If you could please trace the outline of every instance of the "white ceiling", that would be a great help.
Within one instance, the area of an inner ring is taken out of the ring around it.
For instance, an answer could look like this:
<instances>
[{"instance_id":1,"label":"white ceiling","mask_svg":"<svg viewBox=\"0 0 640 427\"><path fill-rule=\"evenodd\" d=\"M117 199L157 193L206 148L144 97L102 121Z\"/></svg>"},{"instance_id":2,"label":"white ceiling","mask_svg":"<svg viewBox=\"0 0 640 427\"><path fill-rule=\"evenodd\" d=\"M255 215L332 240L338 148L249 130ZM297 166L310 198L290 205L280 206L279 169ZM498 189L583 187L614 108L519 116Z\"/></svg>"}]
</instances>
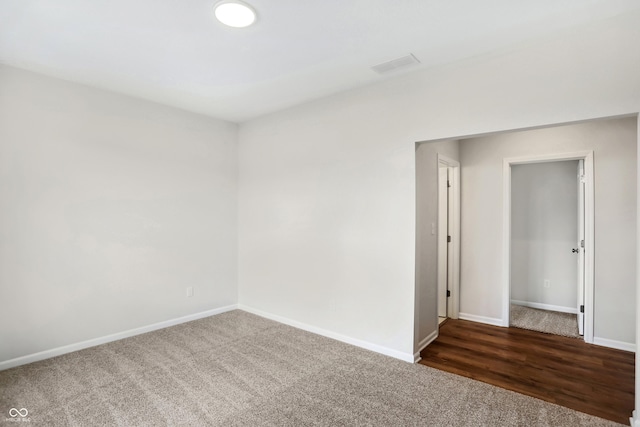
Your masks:
<instances>
[{"instance_id":1,"label":"white ceiling","mask_svg":"<svg viewBox=\"0 0 640 427\"><path fill-rule=\"evenodd\" d=\"M73 81L120 92L228 120L240 122L313 99L389 78L372 72L371 66L412 53L421 61L420 69L479 55L579 25L608 18L640 8L639 0L265 0L247 0L258 12L258 24L246 29L228 28L214 20L212 10L214 0L0 0L0 62Z\"/></svg>"}]
</instances>

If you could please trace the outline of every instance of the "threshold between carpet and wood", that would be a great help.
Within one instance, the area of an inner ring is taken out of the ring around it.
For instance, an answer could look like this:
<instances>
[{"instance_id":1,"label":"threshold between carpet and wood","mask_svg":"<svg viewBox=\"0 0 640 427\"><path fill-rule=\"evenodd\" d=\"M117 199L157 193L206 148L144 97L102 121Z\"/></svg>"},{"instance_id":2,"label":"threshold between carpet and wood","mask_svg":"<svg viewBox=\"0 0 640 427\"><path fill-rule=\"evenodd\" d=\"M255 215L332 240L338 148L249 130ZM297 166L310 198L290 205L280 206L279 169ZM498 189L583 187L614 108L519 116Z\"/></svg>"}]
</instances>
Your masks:
<instances>
[{"instance_id":1,"label":"threshold between carpet and wood","mask_svg":"<svg viewBox=\"0 0 640 427\"><path fill-rule=\"evenodd\" d=\"M634 406L635 370L635 354L630 352L587 344L583 340L516 328L507 328L460 320L449 319L440 329L438 338L421 352L421 364L464 376L628 425Z\"/></svg>"},{"instance_id":2,"label":"threshold between carpet and wood","mask_svg":"<svg viewBox=\"0 0 640 427\"><path fill-rule=\"evenodd\" d=\"M575 314L532 308L514 304L510 304L510 326L525 329L552 334L576 338L580 338L577 321L577 315Z\"/></svg>"},{"instance_id":3,"label":"threshold between carpet and wood","mask_svg":"<svg viewBox=\"0 0 640 427\"><path fill-rule=\"evenodd\" d=\"M239 310L229 312L106 344L0 372L0 410L4 413L10 408L27 408L33 425L61 426L66 425L166 425L281 426L334 425L541 426L609 426L615 423L484 383L424 366L411 364L262 318Z\"/></svg>"}]
</instances>

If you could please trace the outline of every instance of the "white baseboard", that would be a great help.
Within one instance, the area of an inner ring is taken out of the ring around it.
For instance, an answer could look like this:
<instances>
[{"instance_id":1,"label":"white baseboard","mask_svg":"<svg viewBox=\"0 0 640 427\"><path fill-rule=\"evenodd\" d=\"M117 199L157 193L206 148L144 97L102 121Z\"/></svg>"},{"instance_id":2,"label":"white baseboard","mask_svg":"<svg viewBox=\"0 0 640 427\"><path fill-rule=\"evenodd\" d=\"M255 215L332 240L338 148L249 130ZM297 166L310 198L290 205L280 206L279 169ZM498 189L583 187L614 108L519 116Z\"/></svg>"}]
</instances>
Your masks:
<instances>
[{"instance_id":1,"label":"white baseboard","mask_svg":"<svg viewBox=\"0 0 640 427\"><path fill-rule=\"evenodd\" d=\"M503 322L502 319L493 318L460 312L458 317L462 320L474 321L475 322L487 324L497 326L503 326Z\"/></svg>"},{"instance_id":2,"label":"white baseboard","mask_svg":"<svg viewBox=\"0 0 640 427\"><path fill-rule=\"evenodd\" d=\"M559 306L548 304L532 302L517 300L511 300L511 304L533 308L552 311L568 313L573 314L577 314L577 307L571 307Z\"/></svg>"},{"instance_id":3,"label":"white baseboard","mask_svg":"<svg viewBox=\"0 0 640 427\"><path fill-rule=\"evenodd\" d=\"M434 331L422 340L419 342L418 347L416 353L414 353L414 363L418 363L421 359L420 355L421 351L425 348L431 343L438 337L438 329Z\"/></svg>"},{"instance_id":4,"label":"white baseboard","mask_svg":"<svg viewBox=\"0 0 640 427\"><path fill-rule=\"evenodd\" d=\"M320 328L297 321L249 307L239 303L238 309L281 323L316 334L330 338L349 344L369 350L414 364L414 355L410 353L406 353L368 342L347 336L331 331Z\"/></svg>"},{"instance_id":5,"label":"white baseboard","mask_svg":"<svg viewBox=\"0 0 640 427\"><path fill-rule=\"evenodd\" d=\"M630 417L630 426L633 427L640 427L640 417L636 410L633 410L632 415L632 417Z\"/></svg>"},{"instance_id":6,"label":"white baseboard","mask_svg":"<svg viewBox=\"0 0 640 427\"><path fill-rule=\"evenodd\" d=\"M207 317L237 309L237 305L230 305L223 307L205 311L140 327L76 343L15 358L0 362L0 371L3 370L69 353L80 350L133 336L191 321Z\"/></svg>"},{"instance_id":7,"label":"white baseboard","mask_svg":"<svg viewBox=\"0 0 640 427\"><path fill-rule=\"evenodd\" d=\"M619 341L602 338L596 337L594 336L592 344L627 351L635 353L636 349L636 344L630 343Z\"/></svg>"}]
</instances>

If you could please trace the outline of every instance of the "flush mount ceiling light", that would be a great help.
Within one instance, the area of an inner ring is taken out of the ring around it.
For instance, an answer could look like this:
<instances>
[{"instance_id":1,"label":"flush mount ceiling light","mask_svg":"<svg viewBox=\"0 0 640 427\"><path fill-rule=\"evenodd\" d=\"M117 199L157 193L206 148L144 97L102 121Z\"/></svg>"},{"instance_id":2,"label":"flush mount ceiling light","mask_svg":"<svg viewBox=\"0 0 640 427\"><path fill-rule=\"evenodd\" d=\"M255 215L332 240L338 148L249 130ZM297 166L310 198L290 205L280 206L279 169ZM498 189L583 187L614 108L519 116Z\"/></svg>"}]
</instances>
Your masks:
<instances>
[{"instance_id":1,"label":"flush mount ceiling light","mask_svg":"<svg viewBox=\"0 0 640 427\"><path fill-rule=\"evenodd\" d=\"M224 0L215 4L214 9L215 17L222 23L228 26L236 28L243 28L252 25L256 19L256 11L248 4L238 0Z\"/></svg>"}]
</instances>

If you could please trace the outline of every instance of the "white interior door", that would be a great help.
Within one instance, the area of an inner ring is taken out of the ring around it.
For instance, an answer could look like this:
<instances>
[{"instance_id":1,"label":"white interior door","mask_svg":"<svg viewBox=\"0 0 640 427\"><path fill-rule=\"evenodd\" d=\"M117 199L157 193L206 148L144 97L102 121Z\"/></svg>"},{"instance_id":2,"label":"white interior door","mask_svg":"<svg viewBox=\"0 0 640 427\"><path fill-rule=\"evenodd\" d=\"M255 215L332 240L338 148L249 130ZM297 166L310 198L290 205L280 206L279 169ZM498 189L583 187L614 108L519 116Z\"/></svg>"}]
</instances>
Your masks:
<instances>
[{"instance_id":1,"label":"white interior door","mask_svg":"<svg viewBox=\"0 0 640 427\"><path fill-rule=\"evenodd\" d=\"M450 167L447 167L447 185L446 189L447 193L447 233L447 270L446 299L445 303L447 308L447 317L451 317L452 313L455 311L452 305L454 300L451 296L452 290L454 287L453 283L455 272L454 274L455 263L453 262L454 258L454 249L453 238L455 231L454 232L455 214L455 199L452 193L452 182L454 182L454 168Z\"/></svg>"},{"instance_id":2,"label":"white interior door","mask_svg":"<svg viewBox=\"0 0 640 427\"><path fill-rule=\"evenodd\" d=\"M576 247L578 258L578 280L577 297L578 323L579 335L584 336L584 323L585 268L585 184L584 161L579 159L578 170L578 239Z\"/></svg>"},{"instance_id":3,"label":"white interior door","mask_svg":"<svg viewBox=\"0 0 640 427\"><path fill-rule=\"evenodd\" d=\"M447 317L447 292L448 270L448 252L447 248L448 224L448 168L439 165L438 172L438 252L438 266L437 270L438 280L438 317Z\"/></svg>"}]
</instances>

